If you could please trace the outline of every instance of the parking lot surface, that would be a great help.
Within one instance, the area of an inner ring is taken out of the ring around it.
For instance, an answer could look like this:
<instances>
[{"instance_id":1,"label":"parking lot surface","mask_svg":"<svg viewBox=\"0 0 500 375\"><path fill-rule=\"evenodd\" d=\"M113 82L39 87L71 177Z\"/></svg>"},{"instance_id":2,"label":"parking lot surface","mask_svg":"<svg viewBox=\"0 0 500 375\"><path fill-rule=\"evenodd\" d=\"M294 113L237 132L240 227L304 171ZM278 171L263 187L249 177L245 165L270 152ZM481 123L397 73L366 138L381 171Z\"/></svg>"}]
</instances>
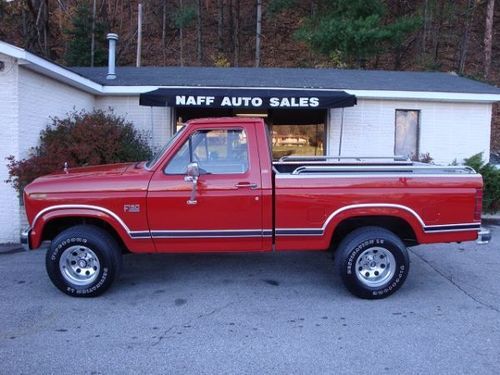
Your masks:
<instances>
[{"instance_id":1,"label":"parking lot surface","mask_svg":"<svg viewBox=\"0 0 500 375\"><path fill-rule=\"evenodd\" d=\"M52 286L44 270L44 251L0 253L0 374L36 373L109 374L113 373L212 374L322 374L332 373L397 374L405 373L462 374L500 374L500 227L492 227L493 240L487 246L471 243L421 246L410 249L411 269L406 284L394 295L384 300L370 301L355 298L346 291L335 273L330 254L297 252L272 254L125 255L122 276L106 294L96 299L79 299L66 296Z\"/></svg>"}]
</instances>

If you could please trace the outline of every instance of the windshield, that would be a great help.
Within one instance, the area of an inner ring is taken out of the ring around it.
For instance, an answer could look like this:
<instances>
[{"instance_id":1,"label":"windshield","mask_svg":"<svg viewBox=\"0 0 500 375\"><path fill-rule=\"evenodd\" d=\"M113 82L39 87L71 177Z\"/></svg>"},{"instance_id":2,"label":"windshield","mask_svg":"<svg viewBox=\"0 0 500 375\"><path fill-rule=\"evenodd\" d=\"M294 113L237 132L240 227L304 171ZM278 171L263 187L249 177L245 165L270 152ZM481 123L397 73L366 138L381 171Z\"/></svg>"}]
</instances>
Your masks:
<instances>
[{"instance_id":1,"label":"windshield","mask_svg":"<svg viewBox=\"0 0 500 375\"><path fill-rule=\"evenodd\" d=\"M146 163L145 168L149 168L155 164L170 146L183 132L186 126L184 124L169 140L154 156L153 158Z\"/></svg>"}]
</instances>

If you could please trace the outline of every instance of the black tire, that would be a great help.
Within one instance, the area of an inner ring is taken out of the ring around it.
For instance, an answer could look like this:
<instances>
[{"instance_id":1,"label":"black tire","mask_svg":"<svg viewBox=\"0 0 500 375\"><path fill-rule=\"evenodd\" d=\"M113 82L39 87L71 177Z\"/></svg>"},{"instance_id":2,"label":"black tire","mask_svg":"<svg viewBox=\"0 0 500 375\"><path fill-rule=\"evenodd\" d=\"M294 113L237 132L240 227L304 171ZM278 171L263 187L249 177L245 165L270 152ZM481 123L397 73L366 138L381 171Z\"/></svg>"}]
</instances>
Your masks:
<instances>
[{"instance_id":1,"label":"black tire","mask_svg":"<svg viewBox=\"0 0 500 375\"><path fill-rule=\"evenodd\" d=\"M335 256L335 265L345 286L352 294L365 299L381 299L389 296L398 290L403 284L409 272L409 257L406 248L401 240L393 232L376 226L359 228L348 234L340 243Z\"/></svg>"},{"instance_id":2,"label":"black tire","mask_svg":"<svg viewBox=\"0 0 500 375\"><path fill-rule=\"evenodd\" d=\"M68 295L76 297L96 297L105 292L119 275L122 263L121 251L116 241L106 230L90 225L78 225L65 230L55 237L46 255L46 268L49 278L56 287Z\"/></svg>"}]
</instances>

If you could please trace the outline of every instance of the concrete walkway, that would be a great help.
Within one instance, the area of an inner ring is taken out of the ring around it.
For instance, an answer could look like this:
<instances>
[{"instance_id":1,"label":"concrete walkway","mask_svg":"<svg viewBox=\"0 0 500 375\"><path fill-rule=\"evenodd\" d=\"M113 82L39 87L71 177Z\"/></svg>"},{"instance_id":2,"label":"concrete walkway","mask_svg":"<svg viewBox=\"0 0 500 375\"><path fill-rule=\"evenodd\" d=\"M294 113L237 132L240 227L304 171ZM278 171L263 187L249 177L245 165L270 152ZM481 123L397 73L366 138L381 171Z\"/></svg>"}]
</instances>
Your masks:
<instances>
[{"instance_id":1,"label":"concrete walkway","mask_svg":"<svg viewBox=\"0 0 500 375\"><path fill-rule=\"evenodd\" d=\"M498 275L500 256L495 239L500 236L500 226L491 226L494 241L486 246L473 243L423 245L410 249L411 266L407 281L400 291L385 300L369 301L355 298L343 287L328 253L300 252L253 254L212 254L126 255L121 277L105 295L94 299L70 298L53 287L44 269L45 255L43 251L24 252L0 256L0 317L0 353L2 374L208 374L319 374L395 374L500 374L500 285Z\"/></svg>"}]
</instances>

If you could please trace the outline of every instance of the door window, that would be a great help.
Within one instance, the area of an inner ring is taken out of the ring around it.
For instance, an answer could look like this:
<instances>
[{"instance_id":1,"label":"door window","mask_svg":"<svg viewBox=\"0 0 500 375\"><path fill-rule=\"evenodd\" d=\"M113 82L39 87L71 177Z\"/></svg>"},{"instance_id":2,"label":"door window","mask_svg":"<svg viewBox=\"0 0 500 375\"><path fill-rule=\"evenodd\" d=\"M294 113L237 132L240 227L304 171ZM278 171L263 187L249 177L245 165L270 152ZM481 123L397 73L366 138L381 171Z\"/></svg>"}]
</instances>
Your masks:
<instances>
[{"instance_id":1,"label":"door window","mask_svg":"<svg viewBox=\"0 0 500 375\"><path fill-rule=\"evenodd\" d=\"M165 174L185 174L187 169L187 165L192 162L197 162L201 173L210 174L226 174L245 173L248 169L248 152L247 137L244 129L214 129L210 130L201 130L194 133L190 137L171 160L165 169Z\"/></svg>"}]
</instances>

